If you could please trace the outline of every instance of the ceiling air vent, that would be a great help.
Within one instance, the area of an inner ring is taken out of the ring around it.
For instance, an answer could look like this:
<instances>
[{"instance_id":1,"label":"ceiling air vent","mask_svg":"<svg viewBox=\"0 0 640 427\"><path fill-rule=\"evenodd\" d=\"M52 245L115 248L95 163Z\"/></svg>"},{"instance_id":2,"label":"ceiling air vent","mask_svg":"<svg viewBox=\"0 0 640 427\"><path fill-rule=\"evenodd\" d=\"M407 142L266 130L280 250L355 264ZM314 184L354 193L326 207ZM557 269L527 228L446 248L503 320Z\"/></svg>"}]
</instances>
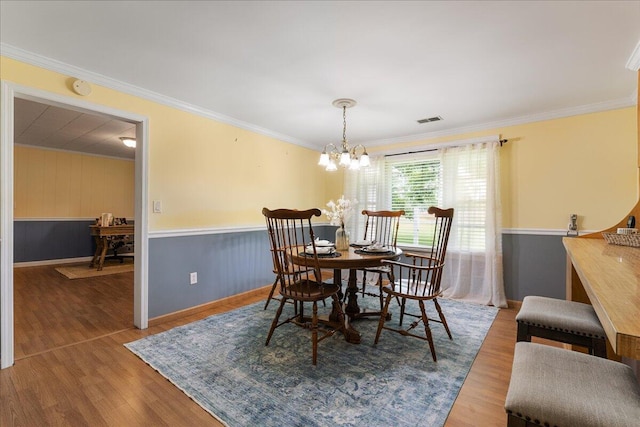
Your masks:
<instances>
[{"instance_id":1,"label":"ceiling air vent","mask_svg":"<svg viewBox=\"0 0 640 427\"><path fill-rule=\"evenodd\" d=\"M431 122L439 121L443 120L441 116L435 116L433 117L427 118L418 120L416 121L420 124Z\"/></svg>"}]
</instances>

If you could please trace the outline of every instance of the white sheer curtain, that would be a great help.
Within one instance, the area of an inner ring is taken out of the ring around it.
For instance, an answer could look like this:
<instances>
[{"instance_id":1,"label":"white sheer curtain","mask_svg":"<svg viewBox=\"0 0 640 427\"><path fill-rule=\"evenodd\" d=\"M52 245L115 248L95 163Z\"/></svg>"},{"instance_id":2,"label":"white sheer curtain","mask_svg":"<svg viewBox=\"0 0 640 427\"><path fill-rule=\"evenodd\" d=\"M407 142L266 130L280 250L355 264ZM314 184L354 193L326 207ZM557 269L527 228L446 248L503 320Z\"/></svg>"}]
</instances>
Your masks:
<instances>
[{"instance_id":1,"label":"white sheer curtain","mask_svg":"<svg viewBox=\"0 0 640 427\"><path fill-rule=\"evenodd\" d=\"M499 142L445 148L441 150L441 156L443 187L443 208L455 208L454 219L448 247L445 269L442 280L443 293L445 297L464 300L471 302L500 307L507 307L503 281L500 190L499 181ZM485 232L479 235L473 231L482 228ZM477 240L483 239L484 243Z\"/></svg>"},{"instance_id":2,"label":"white sheer curtain","mask_svg":"<svg viewBox=\"0 0 640 427\"><path fill-rule=\"evenodd\" d=\"M356 173L352 171L347 171L347 179L345 179L345 186L344 193L346 198L350 200L357 200L356 211L345 226L350 231L350 238L352 242L362 239L364 235L365 217L360 213L364 210L372 210L381 209L380 206L389 206L390 200L385 191L379 191L385 188L384 157L370 157L370 166L362 169Z\"/></svg>"},{"instance_id":3,"label":"white sheer curtain","mask_svg":"<svg viewBox=\"0 0 640 427\"><path fill-rule=\"evenodd\" d=\"M442 281L443 293L445 297L500 307L507 307L503 281L500 190L499 177L499 141L483 142L439 149L441 187L438 200L442 200L440 208L455 208L453 225L448 246L445 270ZM384 181L391 178L385 173L385 157L372 159L372 166L356 173L347 171L345 182L345 197L358 200L357 210L358 214L353 216L347 226L351 233L351 240L357 240L363 235L364 217L358 213L365 209L379 210L391 208L391 184Z\"/></svg>"}]
</instances>

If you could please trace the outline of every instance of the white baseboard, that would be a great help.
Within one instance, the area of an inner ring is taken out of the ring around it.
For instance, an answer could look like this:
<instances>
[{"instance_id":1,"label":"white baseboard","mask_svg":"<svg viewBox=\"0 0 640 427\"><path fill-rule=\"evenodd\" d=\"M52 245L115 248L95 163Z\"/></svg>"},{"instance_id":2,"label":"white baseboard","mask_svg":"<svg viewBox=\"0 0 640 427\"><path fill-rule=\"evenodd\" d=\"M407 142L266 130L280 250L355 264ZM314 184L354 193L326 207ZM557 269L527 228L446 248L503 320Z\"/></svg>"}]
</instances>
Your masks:
<instances>
[{"instance_id":1,"label":"white baseboard","mask_svg":"<svg viewBox=\"0 0 640 427\"><path fill-rule=\"evenodd\" d=\"M26 262L19 262L13 264L14 268L27 267L49 265L67 264L85 262L90 262L93 257L80 257L78 258L71 258L61 259L45 260Z\"/></svg>"}]
</instances>

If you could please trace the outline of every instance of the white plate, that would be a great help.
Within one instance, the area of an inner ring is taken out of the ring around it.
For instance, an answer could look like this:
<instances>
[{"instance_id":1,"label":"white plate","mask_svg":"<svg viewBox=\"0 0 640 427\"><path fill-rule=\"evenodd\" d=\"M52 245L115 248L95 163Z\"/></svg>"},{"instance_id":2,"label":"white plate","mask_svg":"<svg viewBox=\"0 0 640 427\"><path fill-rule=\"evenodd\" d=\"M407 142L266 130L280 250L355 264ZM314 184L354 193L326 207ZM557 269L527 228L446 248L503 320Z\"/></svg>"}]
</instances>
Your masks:
<instances>
[{"instance_id":1,"label":"white plate","mask_svg":"<svg viewBox=\"0 0 640 427\"><path fill-rule=\"evenodd\" d=\"M371 241L369 240L362 240L354 242L355 245L360 246L367 246L371 244Z\"/></svg>"},{"instance_id":2,"label":"white plate","mask_svg":"<svg viewBox=\"0 0 640 427\"><path fill-rule=\"evenodd\" d=\"M317 254L322 255L330 254L334 252L334 248L332 247L322 247L316 246L316 250ZM309 246L305 248L305 253L312 255L314 254L313 249L313 247Z\"/></svg>"},{"instance_id":3,"label":"white plate","mask_svg":"<svg viewBox=\"0 0 640 427\"><path fill-rule=\"evenodd\" d=\"M316 247L333 247L334 245L334 243L327 240L317 240L315 243Z\"/></svg>"},{"instance_id":4,"label":"white plate","mask_svg":"<svg viewBox=\"0 0 640 427\"><path fill-rule=\"evenodd\" d=\"M364 251L374 253L384 252L388 252L390 249L387 247L367 247L363 248Z\"/></svg>"}]
</instances>

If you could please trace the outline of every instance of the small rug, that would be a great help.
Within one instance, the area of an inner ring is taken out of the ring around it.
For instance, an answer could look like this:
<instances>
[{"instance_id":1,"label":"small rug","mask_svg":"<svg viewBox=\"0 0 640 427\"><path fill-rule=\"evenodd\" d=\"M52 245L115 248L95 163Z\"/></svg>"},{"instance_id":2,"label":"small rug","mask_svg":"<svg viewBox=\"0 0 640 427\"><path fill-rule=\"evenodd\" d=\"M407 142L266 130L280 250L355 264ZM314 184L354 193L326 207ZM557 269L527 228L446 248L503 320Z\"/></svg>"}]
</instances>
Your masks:
<instances>
[{"instance_id":1,"label":"small rug","mask_svg":"<svg viewBox=\"0 0 640 427\"><path fill-rule=\"evenodd\" d=\"M125 259L121 265L120 263L109 265L104 265L102 270L98 271L96 267L89 267L89 261L82 264L77 264L60 267L56 267L55 270L70 279L74 279L95 277L134 271L134 264L132 260Z\"/></svg>"},{"instance_id":2,"label":"small rug","mask_svg":"<svg viewBox=\"0 0 640 427\"><path fill-rule=\"evenodd\" d=\"M356 321L354 325L362 334L362 342L358 345L346 343L341 333L319 342L318 364L314 367L311 360L310 331L291 324L284 325L276 329L268 347L264 344L276 307L263 310L264 301L198 321L129 343L124 345L179 388L207 411L226 425L234 427L247 426L277 427L288 426L442 426L479 349L499 309L441 299L441 304L454 339L450 341L443 327L435 322L432 327L438 361L433 363L427 342L384 330L377 346L373 345L378 320L366 319ZM396 325L400 309L393 303L393 316L390 322ZM437 316L433 303L428 302L429 317ZM376 298L365 298L361 305L378 303ZM292 305L286 304L283 316L292 314ZM405 317L405 325L413 320Z\"/></svg>"}]
</instances>

